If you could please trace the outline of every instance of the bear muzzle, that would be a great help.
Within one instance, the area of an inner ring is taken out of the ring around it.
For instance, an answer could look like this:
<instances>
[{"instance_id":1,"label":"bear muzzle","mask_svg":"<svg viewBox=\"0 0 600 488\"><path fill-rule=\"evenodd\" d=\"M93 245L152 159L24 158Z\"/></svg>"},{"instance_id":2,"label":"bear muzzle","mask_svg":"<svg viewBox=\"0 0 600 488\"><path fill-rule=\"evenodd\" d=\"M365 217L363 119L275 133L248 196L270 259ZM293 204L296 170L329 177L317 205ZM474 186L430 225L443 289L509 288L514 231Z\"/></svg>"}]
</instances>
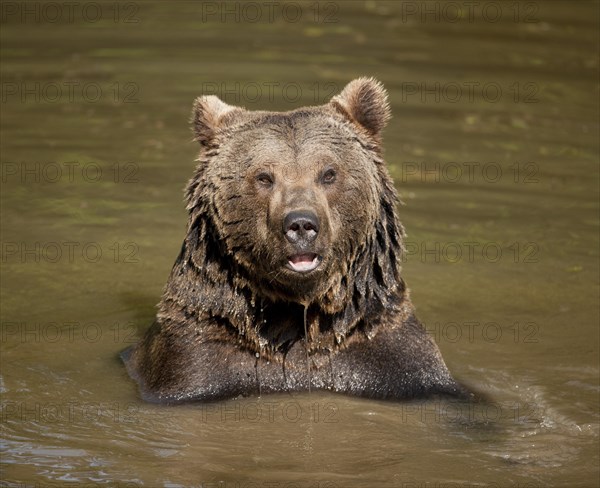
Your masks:
<instances>
[{"instance_id":1,"label":"bear muzzle","mask_svg":"<svg viewBox=\"0 0 600 488\"><path fill-rule=\"evenodd\" d=\"M314 252L308 252L313 246L318 236L320 224L318 216L310 210L295 210L288 213L283 220L283 232L286 239L299 252L288 256L287 268L300 273L307 273L316 269L322 261L322 257Z\"/></svg>"}]
</instances>

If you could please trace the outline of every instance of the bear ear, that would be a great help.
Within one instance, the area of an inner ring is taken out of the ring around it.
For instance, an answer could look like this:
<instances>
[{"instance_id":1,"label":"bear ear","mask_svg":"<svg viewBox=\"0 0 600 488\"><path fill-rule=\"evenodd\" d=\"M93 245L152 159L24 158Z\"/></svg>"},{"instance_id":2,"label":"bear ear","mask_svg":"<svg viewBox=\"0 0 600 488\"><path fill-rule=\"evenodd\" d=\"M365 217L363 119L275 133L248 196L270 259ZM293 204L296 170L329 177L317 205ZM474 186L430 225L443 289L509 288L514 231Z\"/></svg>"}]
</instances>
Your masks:
<instances>
[{"instance_id":1,"label":"bear ear","mask_svg":"<svg viewBox=\"0 0 600 488\"><path fill-rule=\"evenodd\" d=\"M334 108L352 121L365 129L373 136L378 139L381 132L391 115L387 92L381 83L373 78L362 77L349 82L341 93L332 98L330 103Z\"/></svg>"},{"instance_id":2,"label":"bear ear","mask_svg":"<svg viewBox=\"0 0 600 488\"><path fill-rule=\"evenodd\" d=\"M244 111L244 109L226 104L216 96L212 95L206 95L197 98L194 102L191 118L192 129L195 135L195 139L203 145L205 145L213 139L218 130L229 125L233 122L235 115Z\"/></svg>"}]
</instances>

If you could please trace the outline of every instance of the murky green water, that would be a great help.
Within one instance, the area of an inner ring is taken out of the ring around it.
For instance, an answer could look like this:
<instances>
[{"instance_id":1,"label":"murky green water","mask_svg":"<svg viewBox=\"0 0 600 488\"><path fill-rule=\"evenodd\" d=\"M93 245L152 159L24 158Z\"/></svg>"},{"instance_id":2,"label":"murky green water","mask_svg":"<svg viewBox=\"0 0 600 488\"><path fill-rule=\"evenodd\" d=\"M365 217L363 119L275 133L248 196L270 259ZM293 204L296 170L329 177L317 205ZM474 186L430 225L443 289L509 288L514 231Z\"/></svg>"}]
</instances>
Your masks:
<instances>
[{"instance_id":1,"label":"murky green water","mask_svg":"<svg viewBox=\"0 0 600 488\"><path fill-rule=\"evenodd\" d=\"M292 487L597 486L599 473L598 160L598 2L556 1L538 2L481 2L474 8L467 2L331 2L292 4L188 2L45 4L2 3L2 196L1 477L6 486L147 486ZM386 157L406 205L400 211L408 233L405 273L421 318L436 339L455 376L490 395L492 404L482 408L450 403L381 403L318 393L246 399L219 404L166 408L142 403L116 355L146 330L182 240L186 220L181 190L191 174L197 149L186 124L192 101L199 93L218 92L226 101L256 109L284 110L325 101L351 79L363 74L379 77L390 92L394 118L386 131Z\"/></svg>"}]
</instances>

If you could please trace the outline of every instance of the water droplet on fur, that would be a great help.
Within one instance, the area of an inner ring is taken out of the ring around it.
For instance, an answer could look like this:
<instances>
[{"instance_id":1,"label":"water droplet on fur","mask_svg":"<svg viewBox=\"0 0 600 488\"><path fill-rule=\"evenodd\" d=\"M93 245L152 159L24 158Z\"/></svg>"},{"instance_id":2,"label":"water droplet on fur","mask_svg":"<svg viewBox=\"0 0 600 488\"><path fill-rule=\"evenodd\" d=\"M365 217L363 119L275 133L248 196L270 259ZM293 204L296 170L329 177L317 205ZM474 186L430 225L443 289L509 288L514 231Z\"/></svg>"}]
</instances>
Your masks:
<instances>
[{"instance_id":1,"label":"water droplet on fur","mask_svg":"<svg viewBox=\"0 0 600 488\"><path fill-rule=\"evenodd\" d=\"M305 339L306 358L306 362L308 381L308 388L309 394L311 391L311 374L309 358L308 342L307 323L307 310L308 306L304 303L304 310L303 315Z\"/></svg>"}]
</instances>

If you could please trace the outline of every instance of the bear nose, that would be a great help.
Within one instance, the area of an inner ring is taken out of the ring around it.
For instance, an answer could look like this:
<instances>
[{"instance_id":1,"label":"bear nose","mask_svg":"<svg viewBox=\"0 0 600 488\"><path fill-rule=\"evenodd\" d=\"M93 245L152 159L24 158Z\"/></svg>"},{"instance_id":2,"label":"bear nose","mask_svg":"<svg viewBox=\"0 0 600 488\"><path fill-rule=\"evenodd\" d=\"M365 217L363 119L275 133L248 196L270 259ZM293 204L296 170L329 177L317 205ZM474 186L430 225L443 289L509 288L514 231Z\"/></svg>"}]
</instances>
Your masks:
<instances>
[{"instance_id":1,"label":"bear nose","mask_svg":"<svg viewBox=\"0 0 600 488\"><path fill-rule=\"evenodd\" d=\"M309 243L315 240L319 231L319 221L317 216L311 211L292 211L285 216L283 223L283 229L285 236L290 243L294 244Z\"/></svg>"}]
</instances>

